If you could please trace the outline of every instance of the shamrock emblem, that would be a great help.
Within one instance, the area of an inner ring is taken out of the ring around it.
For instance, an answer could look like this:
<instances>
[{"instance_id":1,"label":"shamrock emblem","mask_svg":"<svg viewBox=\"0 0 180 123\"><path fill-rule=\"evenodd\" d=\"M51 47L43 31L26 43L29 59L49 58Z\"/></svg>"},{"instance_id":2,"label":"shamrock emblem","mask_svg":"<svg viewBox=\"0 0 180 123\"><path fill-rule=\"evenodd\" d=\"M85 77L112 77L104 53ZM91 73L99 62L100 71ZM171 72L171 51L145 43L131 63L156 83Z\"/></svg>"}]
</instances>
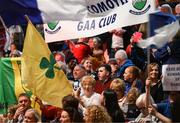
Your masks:
<instances>
[{"instance_id":1,"label":"shamrock emblem","mask_svg":"<svg viewBox=\"0 0 180 123\"><path fill-rule=\"evenodd\" d=\"M57 63L56 62L53 55L51 53L50 57L50 61L47 61L49 60L45 57L42 58L40 64L40 68L43 69L47 69L46 73L45 74L46 77L52 79L53 79L55 75L54 70L54 68L60 70L62 69L56 66L53 66Z\"/></svg>"}]
</instances>

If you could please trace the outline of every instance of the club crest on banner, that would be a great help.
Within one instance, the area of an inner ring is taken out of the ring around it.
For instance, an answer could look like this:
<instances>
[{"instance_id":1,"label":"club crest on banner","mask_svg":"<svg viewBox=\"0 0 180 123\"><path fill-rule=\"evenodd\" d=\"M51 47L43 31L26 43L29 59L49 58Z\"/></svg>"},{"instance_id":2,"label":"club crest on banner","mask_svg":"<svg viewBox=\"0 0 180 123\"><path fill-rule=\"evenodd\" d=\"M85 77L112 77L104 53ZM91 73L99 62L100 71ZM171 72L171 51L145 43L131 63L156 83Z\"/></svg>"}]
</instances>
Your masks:
<instances>
[{"instance_id":1,"label":"club crest on banner","mask_svg":"<svg viewBox=\"0 0 180 123\"><path fill-rule=\"evenodd\" d=\"M58 32L61 28L62 27L58 25L59 23L59 21L55 22L51 22L46 25L48 25L46 29L45 30L46 32L50 34L54 34Z\"/></svg>"},{"instance_id":2,"label":"club crest on banner","mask_svg":"<svg viewBox=\"0 0 180 123\"><path fill-rule=\"evenodd\" d=\"M140 15L144 14L150 9L151 5L149 5L151 4L147 5L147 0L132 0L132 5L134 9L135 10L132 10L128 11L132 14L136 15Z\"/></svg>"}]
</instances>

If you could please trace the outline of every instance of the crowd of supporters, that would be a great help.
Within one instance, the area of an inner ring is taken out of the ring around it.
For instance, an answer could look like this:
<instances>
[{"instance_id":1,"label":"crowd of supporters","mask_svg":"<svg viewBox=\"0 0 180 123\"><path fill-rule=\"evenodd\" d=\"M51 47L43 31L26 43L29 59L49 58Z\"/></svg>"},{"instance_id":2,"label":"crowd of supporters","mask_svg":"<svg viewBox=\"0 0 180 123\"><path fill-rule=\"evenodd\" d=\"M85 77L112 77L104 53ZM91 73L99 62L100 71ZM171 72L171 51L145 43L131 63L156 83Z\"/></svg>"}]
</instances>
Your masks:
<instances>
[{"instance_id":1,"label":"crowd of supporters","mask_svg":"<svg viewBox=\"0 0 180 123\"><path fill-rule=\"evenodd\" d=\"M23 93L18 96L18 104L8 107L8 113L0 117L0 121L9 123L18 122L35 122L66 123L80 122L91 123L101 122L105 123L114 122L144 123L155 122L165 122L169 123L174 122L180 122L180 117L178 117L180 113L180 91L164 91L161 79L162 67L163 63L173 63L180 64L180 29L171 42L159 49L153 48L149 50L150 54L150 60L147 62L147 49L143 49L137 46L137 43L147 36L147 32L141 28L145 25L143 24L113 30L103 35L87 38L81 38L75 41L68 40L63 42L63 46L56 51L52 50L56 61L59 67L63 70L73 87L73 94L64 96L62 101L63 107L61 108L50 105L42 100L41 97L36 97L36 102L40 105L41 115L31 106L31 101L27 94ZM22 54L16 47L15 43L12 43L10 49L9 57L18 57ZM158 8L163 12L169 14L173 14L170 6L166 4ZM177 19L179 18L180 8L179 3L176 8Z\"/></svg>"}]
</instances>

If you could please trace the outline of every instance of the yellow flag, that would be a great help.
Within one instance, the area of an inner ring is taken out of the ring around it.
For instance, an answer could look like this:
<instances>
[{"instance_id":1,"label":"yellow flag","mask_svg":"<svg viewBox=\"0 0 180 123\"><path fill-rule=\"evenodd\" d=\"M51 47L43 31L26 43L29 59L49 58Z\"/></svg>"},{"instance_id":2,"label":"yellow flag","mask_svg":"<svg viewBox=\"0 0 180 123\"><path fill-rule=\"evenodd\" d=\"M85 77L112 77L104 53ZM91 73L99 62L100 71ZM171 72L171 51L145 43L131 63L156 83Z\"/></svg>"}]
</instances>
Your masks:
<instances>
[{"instance_id":1,"label":"yellow flag","mask_svg":"<svg viewBox=\"0 0 180 123\"><path fill-rule=\"evenodd\" d=\"M49 104L54 106L61 107L62 107L61 101L63 97L67 95L72 93L72 86L63 72L57 65L53 55L42 37L30 21L28 23L25 40L24 43L22 59L22 82L27 85L26 86L27 88L31 90L33 94Z\"/></svg>"}]
</instances>

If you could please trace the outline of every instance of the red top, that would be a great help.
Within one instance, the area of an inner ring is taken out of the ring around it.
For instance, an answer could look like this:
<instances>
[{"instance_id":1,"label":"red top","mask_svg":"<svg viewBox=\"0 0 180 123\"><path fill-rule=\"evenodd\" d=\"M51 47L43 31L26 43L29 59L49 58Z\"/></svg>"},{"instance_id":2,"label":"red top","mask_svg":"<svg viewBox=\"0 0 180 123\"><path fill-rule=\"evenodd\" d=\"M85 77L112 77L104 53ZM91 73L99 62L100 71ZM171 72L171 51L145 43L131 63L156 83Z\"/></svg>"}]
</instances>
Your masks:
<instances>
[{"instance_id":1,"label":"red top","mask_svg":"<svg viewBox=\"0 0 180 123\"><path fill-rule=\"evenodd\" d=\"M42 114L45 118L45 119L49 121L54 119L56 115L58 108L58 107L53 106L49 105L45 105L44 108L41 108Z\"/></svg>"},{"instance_id":2,"label":"red top","mask_svg":"<svg viewBox=\"0 0 180 123\"><path fill-rule=\"evenodd\" d=\"M131 56L132 48L131 44L129 44L126 49L126 52L128 56Z\"/></svg>"},{"instance_id":3,"label":"red top","mask_svg":"<svg viewBox=\"0 0 180 123\"><path fill-rule=\"evenodd\" d=\"M84 58L89 56L90 54L91 56L91 51L90 47L86 44L82 42L78 42L77 44L72 44L71 42L70 47L71 51L76 59L77 59L79 63L83 60L81 59L85 59Z\"/></svg>"},{"instance_id":4,"label":"red top","mask_svg":"<svg viewBox=\"0 0 180 123\"><path fill-rule=\"evenodd\" d=\"M111 80L108 81L104 83L103 83L99 81L96 82L95 88L95 92L99 93L100 94L105 90L110 88Z\"/></svg>"}]
</instances>

